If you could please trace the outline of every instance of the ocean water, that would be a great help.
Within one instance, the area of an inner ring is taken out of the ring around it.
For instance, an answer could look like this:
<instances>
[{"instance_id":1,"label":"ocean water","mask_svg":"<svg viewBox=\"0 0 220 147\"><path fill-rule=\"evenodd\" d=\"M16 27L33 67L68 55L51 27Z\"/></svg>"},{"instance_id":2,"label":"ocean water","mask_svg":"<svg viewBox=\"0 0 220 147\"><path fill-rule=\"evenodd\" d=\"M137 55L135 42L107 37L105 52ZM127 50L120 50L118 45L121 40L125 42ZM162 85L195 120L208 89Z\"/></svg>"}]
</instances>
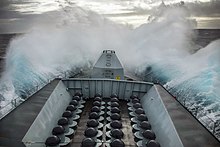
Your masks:
<instances>
[{"instance_id":1,"label":"ocean water","mask_svg":"<svg viewBox=\"0 0 220 147\"><path fill-rule=\"evenodd\" d=\"M37 24L28 32L14 36L12 38L7 46L7 53L3 56L4 62L4 67L0 82L0 106L3 107L9 103L15 98L24 99L29 95L34 92L35 88L45 84L56 77L63 77L71 75L90 69L101 53L105 49L114 49L116 53L123 64L127 71L142 77L145 81L151 81L162 84L168 90L202 122L211 130L214 124L219 124L220 118L220 46L219 33L214 33L220 30L206 30L204 35L204 30L195 30L193 25L187 18L187 13L182 9L173 8L163 13L162 19L156 19L150 23L144 24L134 30L126 26L116 24L94 13L80 9L75 8L72 12L71 20L57 18L55 14L53 23L41 24ZM216 127L216 137L219 135ZM210 32L212 35L205 35Z\"/></svg>"}]
</instances>

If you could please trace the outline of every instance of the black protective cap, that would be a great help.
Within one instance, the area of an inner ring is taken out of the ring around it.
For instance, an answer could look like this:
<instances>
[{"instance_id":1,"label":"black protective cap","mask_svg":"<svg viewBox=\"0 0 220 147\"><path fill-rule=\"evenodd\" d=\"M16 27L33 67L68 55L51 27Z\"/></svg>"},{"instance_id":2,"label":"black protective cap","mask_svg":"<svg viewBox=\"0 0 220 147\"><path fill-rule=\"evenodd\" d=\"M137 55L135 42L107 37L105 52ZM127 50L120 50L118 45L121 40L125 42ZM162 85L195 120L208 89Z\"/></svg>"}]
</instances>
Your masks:
<instances>
[{"instance_id":1,"label":"black protective cap","mask_svg":"<svg viewBox=\"0 0 220 147\"><path fill-rule=\"evenodd\" d=\"M76 96L82 97L84 95L80 92L76 92L75 95Z\"/></svg>"},{"instance_id":2,"label":"black protective cap","mask_svg":"<svg viewBox=\"0 0 220 147\"><path fill-rule=\"evenodd\" d=\"M135 110L135 113L139 115L141 114L145 114L144 110L141 108L139 108Z\"/></svg>"},{"instance_id":3,"label":"black protective cap","mask_svg":"<svg viewBox=\"0 0 220 147\"><path fill-rule=\"evenodd\" d=\"M91 112L89 115L89 119L99 119L100 115L96 112Z\"/></svg>"},{"instance_id":4,"label":"black protective cap","mask_svg":"<svg viewBox=\"0 0 220 147\"><path fill-rule=\"evenodd\" d=\"M98 127L99 123L98 121L94 119L89 119L91 120L87 121L87 127Z\"/></svg>"},{"instance_id":5,"label":"black protective cap","mask_svg":"<svg viewBox=\"0 0 220 147\"><path fill-rule=\"evenodd\" d=\"M65 111L62 115L62 117L71 118L72 116L72 115L71 111Z\"/></svg>"},{"instance_id":6,"label":"black protective cap","mask_svg":"<svg viewBox=\"0 0 220 147\"><path fill-rule=\"evenodd\" d=\"M49 137L48 137L45 142L45 145L48 146L54 146L59 145L60 141L60 138L54 135Z\"/></svg>"},{"instance_id":7,"label":"black protective cap","mask_svg":"<svg viewBox=\"0 0 220 147\"><path fill-rule=\"evenodd\" d=\"M140 102L136 103L132 106L136 109L141 108L142 108L142 106Z\"/></svg>"},{"instance_id":8,"label":"black protective cap","mask_svg":"<svg viewBox=\"0 0 220 147\"><path fill-rule=\"evenodd\" d=\"M70 106L67 106L66 110L73 112L74 111L78 108L73 105L68 105Z\"/></svg>"},{"instance_id":9,"label":"black protective cap","mask_svg":"<svg viewBox=\"0 0 220 147\"><path fill-rule=\"evenodd\" d=\"M84 138L82 142L81 147L95 147L96 146L96 142L91 138Z\"/></svg>"},{"instance_id":10,"label":"black protective cap","mask_svg":"<svg viewBox=\"0 0 220 147\"><path fill-rule=\"evenodd\" d=\"M74 100L73 100L68 104L76 106L78 105L78 101Z\"/></svg>"},{"instance_id":11,"label":"black protective cap","mask_svg":"<svg viewBox=\"0 0 220 147\"><path fill-rule=\"evenodd\" d=\"M58 120L58 125L65 126L63 125L68 125L68 119L64 117L62 117L62 118Z\"/></svg>"},{"instance_id":12,"label":"black protective cap","mask_svg":"<svg viewBox=\"0 0 220 147\"><path fill-rule=\"evenodd\" d=\"M146 146L149 147L160 147L160 144L155 140L151 140L147 142Z\"/></svg>"},{"instance_id":13,"label":"black protective cap","mask_svg":"<svg viewBox=\"0 0 220 147\"><path fill-rule=\"evenodd\" d=\"M125 134L121 131L123 130L117 129L113 129L112 131L111 129L110 135L116 139L122 139L124 135Z\"/></svg>"},{"instance_id":14,"label":"black protective cap","mask_svg":"<svg viewBox=\"0 0 220 147\"><path fill-rule=\"evenodd\" d=\"M144 138L151 140L155 140L156 138L156 137L155 133L151 130L145 130L142 134Z\"/></svg>"},{"instance_id":15,"label":"black protective cap","mask_svg":"<svg viewBox=\"0 0 220 147\"><path fill-rule=\"evenodd\" d=\"M119 102L119 99L115 97L113 98L111 98L111 102Z\"/></svg>"},{"instance_id":16,"label":"black protective cap","mask_svg":"<svg viewBox=\"0 0 220 147\"><path fill-rule=\"evenodd\" d=\"M136 95L131 95L130 97L131 99L138 98L138 96Z\"/></svg>"},{"instance_id":17,"label":"black protective cap","mask_svg":"<svg viewBox=\"0 0 220 147\"><path fill-rule=\"evenodd\" d=\"M120 120L121 118L121 116L117 113L112 113L110 117L112 120Z\"/></svg>"},{"instance_id":18,"label":"black protective cap","mask_svg":"<svg viewBox=\"0 0 220 147\"><path fill-rule=\"evenodd\" d=\"M117 102L111 102L111 107L119 107L119 103Z\"/></svg>"},{"instance_id":19,"label":"black protective cap","mask_svg":"<svg viewBox=\"0 0 220 147\"><path fill-rule=\"evenodd\" d=\"M82 99L78 96L73 96L72 100L80 101Z\"/></svg>"},{"instance_id":20,"label":"black protective cap","mask_svg":"<svg viewBox=\"0 0 220 147\"><path fill-rule=\"evenodd\" d=\"M91 137L89 138L95 137L98 133L98 132L95 128L91 127L90 127L85 130L85 134L83 134L87 137Z\"/></svg>"},{"instance_id":21,"label":"black protective cap","mask_svg":"<svg viewBox=\"0 0 220 147\"><path fill-rule=\"evenodd\" d=\"M120 113L120 109L117 107L112 107L111 109L111 113Z\"/></svg>"},{"instance_id":22,"label":"black protective cap","mask_svg":"<svg viewBox=\"0 0 220 147\"><path fill-rule=\"evenodd\" d=\"M115 120L111 122L110 125L112 128L117 129L121 129L122 128L122 124L121 121Z\"/></svg>"},{"instance_id":23,"label":"black protective cap","mask_svg":"<svg viewBox=\"0 0 220 147\"><path fill-rule=\"evenodd\" d=\"M95 112L100 113L101 109L100 111L100 107L96 106L94 106L91 108L91 112Z\"/></svg>"},{"instance_id":24,"label":"black protective cap","mask_svg":"<svg viewBox=\"0 0 220 147\"><path fill-rule=\"evenodd\" d=\"M149 147L160 147L160 145L157 141L153 140L151 140L147 142L146 146Z\"/></svg>"},{"instance_id":25,"label":"black protective cap","mask_svg":"<svg viewBox=\"0 0 220 147\"><path fill-rule=\"evenodd\" d=\"M142 121L140 125L141 128L145 130L150 130L151 128L151 126L149 122L147 121Z\"/></svg>"},{"instance_id":26,"label":"black protective cap","mask_svg":"<svg viewBox=\"0 0 220 147\"><path fill-rule=\"evenodd\" d=\"M140 103L140 100L136 98L135 97L132 101L133 104L138 103Z\"/></svg>"},{"instance_id":27,"label":"black protective cap","mask_svg":"<svg viewBox=\"0 0 220 147\"><path fill-rule=\"evenodd\" d=\"M94 101L93 104L93 106L97 106L100 107L101 105L101 103L97 101Z\"/></svg>"},{"instance_id":28,"label":"black protective cap","mask_svg":"<svg viewBox=\"0 0 220 147\"><path fill-rule=\"evenodd\" d=\"M138 120L142 122L143 121L148 121L148 119L146 115L145 114L141 114L138 116Z\"/></svg>"},{"instance_id":29,"label":"black protective cap","mask_svg":"<svg viewBox=\"0 0 220 147\"><path fill-rule=\"evenodd\" d=\"M110 143L110 147L125 147L125 145L123 141L119 139L115 139Z\"/></svg>"},{"instance_id":30,"label":"black protective cap","mask_svg":"<svg viewBox=\"0 0 220 147\"><path fill-rule=\"evenodd\" d=\"M64 128L63 127L59 125L59 126L53 128L52 133L53 135L57 135L64 134Z\"/></svg>"},{"instance_id":31,"label":"black protective cap","mask_svg":"<svg viewBox=\"0 0 220 147\"><path fill-rule=\"evenodd\" d=\"M100 97L95 97L94 100L95 101L101 102L102 100L102 98Z\"/></svg>"}]
</instances>

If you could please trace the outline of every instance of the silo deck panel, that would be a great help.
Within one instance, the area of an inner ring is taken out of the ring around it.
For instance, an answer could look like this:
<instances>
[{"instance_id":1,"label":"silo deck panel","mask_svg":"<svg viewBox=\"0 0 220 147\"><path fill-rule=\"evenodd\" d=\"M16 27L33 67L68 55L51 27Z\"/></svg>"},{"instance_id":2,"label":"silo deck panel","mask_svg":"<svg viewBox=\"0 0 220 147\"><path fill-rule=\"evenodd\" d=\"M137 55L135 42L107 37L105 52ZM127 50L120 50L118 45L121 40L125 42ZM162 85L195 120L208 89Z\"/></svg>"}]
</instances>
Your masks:
<instances>
[{"instance_id":1,"label":"silo deck panel","mask_svg":"<svg viewBox=\"0 0 220 147\"><path fill-rule=\"evenodd\" d=\"M52 92L56 86L58 84L59 80L55 80L48 84L39 91L33 95L27 100L2 119L0 121L0 146L15 147L22 147L24 146L22 142L21 141L24 136L32 124L46 102Z\"/></svg>"}]
</instances>

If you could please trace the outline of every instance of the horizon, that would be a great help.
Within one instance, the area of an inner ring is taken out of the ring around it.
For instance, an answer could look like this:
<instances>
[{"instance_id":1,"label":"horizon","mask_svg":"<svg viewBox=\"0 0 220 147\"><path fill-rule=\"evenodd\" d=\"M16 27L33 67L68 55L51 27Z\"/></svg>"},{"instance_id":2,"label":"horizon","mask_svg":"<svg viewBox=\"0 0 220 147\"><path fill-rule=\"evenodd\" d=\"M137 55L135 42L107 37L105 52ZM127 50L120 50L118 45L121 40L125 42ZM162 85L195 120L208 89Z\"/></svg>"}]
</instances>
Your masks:
<instances>
[{"instance_id":1,"label":"horizon","mask_svg":"<svg viewBox=\"0 0 220 147\"><path fill-rule=\"evenodd\" d=\"M0 4L0 34L11 33L24 33L37 24L44 24L53 23L52 19L57 18L63 19L65 24L64 16L71 21L73 13L80 13L76 11L75 12L75 8L79 9L83 12L84 11L90 11L93 13L111 21L117 24L124 25L134 29L137 28L143 24L151 23L153 18L160 17L162 9L168 9L175 6L180 7L182 4L184 8L186 8L189 13L188 19L196 24L195 29L220 29L220 9L218 9L220 5L220 1L212 0L187 0L183 1L179 0L162 0L143 1L131 0L121 1L111 0L107 2L103 2L99 0L88 1L68 0L49 1L37 0L27 1L25 0L21 2L17 0L18 1L11 1L7 0Z\"/></svg>"}]
</instances>

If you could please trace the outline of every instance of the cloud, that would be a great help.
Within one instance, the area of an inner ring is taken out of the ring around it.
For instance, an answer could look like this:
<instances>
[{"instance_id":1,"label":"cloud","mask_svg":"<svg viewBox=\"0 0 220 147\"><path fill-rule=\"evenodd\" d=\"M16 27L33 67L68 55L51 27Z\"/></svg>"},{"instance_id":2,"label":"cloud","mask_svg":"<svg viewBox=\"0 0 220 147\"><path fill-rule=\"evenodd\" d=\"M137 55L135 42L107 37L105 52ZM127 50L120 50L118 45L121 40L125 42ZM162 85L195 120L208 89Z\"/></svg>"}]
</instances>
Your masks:
<instances>
[{"instance_id":1,"label":"cloud","mask_svg":"<svg viewBox=\"0 0 220 147\"><path fill-rule=\"evenodd\" d=\"M189 9L192 14L192 15L197 16L203 16L220 17L220 1L214 0L210 1L212 2L205 2L201 3L203 2L190 3L186 3L187 8Z\"/></svg>"}]
</instances>

